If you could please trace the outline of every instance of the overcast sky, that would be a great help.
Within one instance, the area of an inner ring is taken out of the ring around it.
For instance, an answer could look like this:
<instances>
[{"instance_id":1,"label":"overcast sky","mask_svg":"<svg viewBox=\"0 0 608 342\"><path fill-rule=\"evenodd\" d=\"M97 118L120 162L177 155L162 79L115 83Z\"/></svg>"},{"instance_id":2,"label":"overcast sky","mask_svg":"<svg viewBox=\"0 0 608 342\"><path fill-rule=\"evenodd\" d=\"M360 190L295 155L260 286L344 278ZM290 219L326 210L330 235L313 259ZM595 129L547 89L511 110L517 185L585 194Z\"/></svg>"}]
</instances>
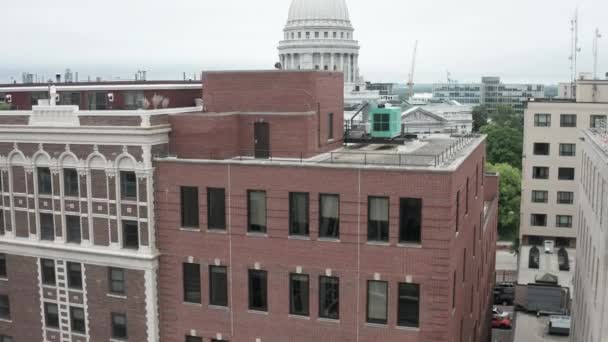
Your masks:
<instances>
[{"instance_id":1,"label":"overcast sky","mask_svg":"<svg viewBox=\"0 0 608 342\"><path fill-rule=\"evenodd\" d=\"M8 82L13 75L19 79L22 71L50 74L64 71L67 66L80 73L80 80L87 76L130 77L138 68L148 70L148 78L181 78L184 70L190 74L204 69L268 69L278 60L276 48L286 21L290 0L106 0L100 1L78 0L19 0L4 4L0 21L0 82ZM447 70L459 81L476 81L483 75L497 75L510 82L540 82L551 83L569 79L570 20L577 5L580 13L580 57L579 70L591 71L593 32L597 26L606 38L600 40L600 72L608 72L608 0L458 0L347 0L356 38L361 44L360 67L365 77L372 81L405 82L411 62L414 40L420 41L416 75L416 83L445 82Z\"/></svg>"}]
</instances>

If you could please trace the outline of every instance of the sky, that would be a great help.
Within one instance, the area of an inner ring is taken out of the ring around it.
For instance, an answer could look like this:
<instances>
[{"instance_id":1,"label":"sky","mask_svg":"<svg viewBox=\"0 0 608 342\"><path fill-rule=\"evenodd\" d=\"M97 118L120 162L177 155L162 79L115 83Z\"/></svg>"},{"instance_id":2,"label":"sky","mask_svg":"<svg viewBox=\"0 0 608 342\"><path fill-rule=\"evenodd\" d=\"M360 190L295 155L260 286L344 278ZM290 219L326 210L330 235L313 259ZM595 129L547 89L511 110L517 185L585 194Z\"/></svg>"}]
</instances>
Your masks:
<instances>
[{"instance_id":1,"label":"sky","mask_svg":"<svg viewBox=\"0 0 608 342\"><path fill-rule=\"evenodd\" d=\"M268 69L278 60L277 45L287 18L290 0L102 0L18 0L4 6L0 24L0 83L9 82L13 76L20 81L22 71L44 74L47 78L68 68L79 72L80 80L101 75L104 79L129 78L139 69L148 70L148 79L182 79L182 71L192 75L203 70ZM578 6L580 39L579 71L592 71L593 59L592 47L594 31L598 27L604 35L599 44L599 70L603 76L608 70L608 1L604 0L416 0L347 0L356 38L360 44L360 71L368 81L406 83L411 64L414 41L419 41L415 78L416 83L446 82L448 70L453 78L461 82L477 81L484 75L500 76L505 82L537 82L549 84L568 80L570 76L570 20Z\"/></svg>"}]
</instances>

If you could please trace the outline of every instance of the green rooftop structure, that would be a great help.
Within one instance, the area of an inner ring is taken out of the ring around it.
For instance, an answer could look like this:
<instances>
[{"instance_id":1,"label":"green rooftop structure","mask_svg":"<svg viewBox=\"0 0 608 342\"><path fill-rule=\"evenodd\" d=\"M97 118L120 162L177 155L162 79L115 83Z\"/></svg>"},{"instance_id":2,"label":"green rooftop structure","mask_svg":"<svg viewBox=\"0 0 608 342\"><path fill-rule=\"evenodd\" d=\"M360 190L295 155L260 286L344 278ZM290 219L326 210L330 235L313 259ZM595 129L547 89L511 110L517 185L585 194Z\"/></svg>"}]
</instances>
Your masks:
<instances>
[{"instance_id":1,"label":"green rooftop structure","mask_svg":"<svg viewBox=\"0 0 608 342\"><path fill-rule=\"evenodd\" d=\"M401 107L390 107L388 108L377 108L371 109L369 114L371 126L371 136L375 138L394 138L400 135L402 130L401 117Z\"/></svg>"}]
</instances>

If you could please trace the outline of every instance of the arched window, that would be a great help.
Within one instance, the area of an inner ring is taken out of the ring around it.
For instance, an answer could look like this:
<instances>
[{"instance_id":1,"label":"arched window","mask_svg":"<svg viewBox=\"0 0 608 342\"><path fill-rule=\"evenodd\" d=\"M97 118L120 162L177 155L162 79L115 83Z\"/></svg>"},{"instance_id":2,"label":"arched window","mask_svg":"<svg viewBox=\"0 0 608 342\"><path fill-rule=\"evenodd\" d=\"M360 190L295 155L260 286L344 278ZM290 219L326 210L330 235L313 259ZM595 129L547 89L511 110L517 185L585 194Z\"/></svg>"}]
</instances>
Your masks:
<instances>
[{"instance_id":1,"label":"arched window","mask_svg":"<svg viewBox=\"0 0 608 342\"><path fill-rule=\"evenodd\" d=\"M563 247L561 247L558 251L558 260L559 270L562 271L568 271L570 270L569 263L569 258L567 250Z\"/></svg>"},{"instance_id":2,"label":"arched window","mask_svg":"<svg viewBox=\"0 0 608 342\"><path fill-rule=\"evenodd\" d=\"M534 246L530 249L529 258L529 268L532 269L538 269L539 267L539 263L540 253L539 249L535 246Z\"/></svg>"}]
</instances>

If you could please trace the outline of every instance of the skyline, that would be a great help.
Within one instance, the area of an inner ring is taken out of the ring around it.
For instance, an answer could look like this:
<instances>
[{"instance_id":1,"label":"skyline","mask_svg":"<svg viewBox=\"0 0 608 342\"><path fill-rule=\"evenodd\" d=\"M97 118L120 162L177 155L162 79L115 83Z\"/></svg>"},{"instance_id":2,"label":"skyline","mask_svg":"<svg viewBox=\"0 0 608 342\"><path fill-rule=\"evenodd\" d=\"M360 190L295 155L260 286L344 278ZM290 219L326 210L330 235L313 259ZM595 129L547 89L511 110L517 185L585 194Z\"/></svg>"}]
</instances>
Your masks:
<instances>
[{"instance_id":1,"label":"skyline","mask_svg":"<svg viewBox=\"0 0 608 342\"><path fill-rule=\"evenodd\" d=\"M79 72L81 81L94 76L130 78L139 69L148 70L148 79L181 79L184 71L190 75L205 70L238 69L270 69L278 59L277 47L287 18L289 2L284 0L270 0L258 3L229 0L218 3L182 0L167 7L159 0L122 3L117 0L106 1L104 6L84 16L76 15L84 10L84 5L74 0L59 0L53 3L39 3L34 0L25 0L11 6L11 15L0 23L0 29L9 32L27 17L31 20L18 35L7 35L4 39L6 49L0 69L0 82L8 83L13 76L20 82L22 72L51 75L64 72L67 67ZM360 61L361 73L368 81L405 83L410 66L414 41L419 39L419 50L414 82L421 84L444 82L448 71L459 82L477 82L485 75L500 76L505 82L554 84L569 79L570 20L577 5L579 9L580 39L579 71L592 71L592 46L593 32L597 26L603 34L608 28L603 29L601 14L608 10L608 4L595 0L583 0L576 3L556 3L546 0L530 3L518 0L505 4L488 3L478 0L469 0L458 4L439 0L426 3L404 3L393 0L381 0L371 3L360 0L348 0L350 15L355 31L355 37L361 44ZM608 41L600 38L598 73L602 78L608 67ZM555 14L548 17L541 16L548 8ZM537 54L539 42L543 44L543 54ZM40 11L30 12L35 5ZM264 13L256 17L250 13Z\"/></svg>"}]
</instances>

